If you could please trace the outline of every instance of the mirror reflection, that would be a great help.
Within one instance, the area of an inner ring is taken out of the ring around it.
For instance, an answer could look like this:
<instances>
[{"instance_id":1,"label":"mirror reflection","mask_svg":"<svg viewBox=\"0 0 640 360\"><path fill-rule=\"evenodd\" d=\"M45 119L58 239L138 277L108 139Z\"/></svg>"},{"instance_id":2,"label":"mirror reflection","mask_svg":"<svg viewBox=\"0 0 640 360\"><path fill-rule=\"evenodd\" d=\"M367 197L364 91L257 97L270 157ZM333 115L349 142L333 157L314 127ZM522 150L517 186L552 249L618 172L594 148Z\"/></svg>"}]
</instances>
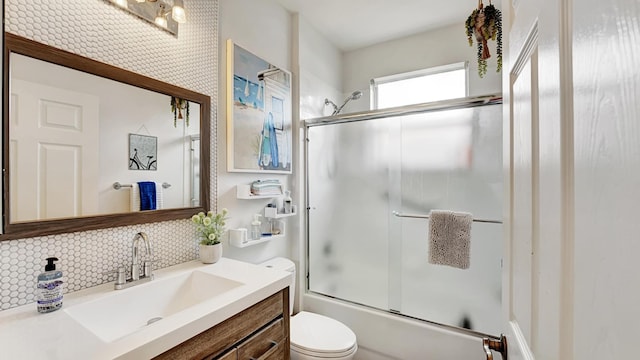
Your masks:
<instances>
[{"instance_id":1,"label":"mirror reflection","mask_svg":"<svg viewBox=\"0 0 640 360\"><path fill-rule=\"evenodd\" d=\"M193 213L206 210L209 205L210 116L211 100L209 96L87 58L12 34L5 33L4 91L3 136L3 171L5 176L3 196L3 230L0 240L7 240L189 218Z\"/></svg>"},{"instance_id":2,"label":"mirror reflection","mask_svg":"<svg viewBox=\"0 0 640 360\"><path fill-rule=\"evenodd\" d=\"M10 56L10 87L11 91L10 114L10 174L11 222L108 214L135 211L189 207L197 205L198 187L197 157L192 157L192 149L199 149L200 104L184 102L181 107L171 107L173 97L13 53ZM155 207L141 206L139 196L145 194L145 188L138 189L137 182L151 182L156 184ZM114 188L115 181L123 185L119 190Z\"/></svg>"}]
</instances>

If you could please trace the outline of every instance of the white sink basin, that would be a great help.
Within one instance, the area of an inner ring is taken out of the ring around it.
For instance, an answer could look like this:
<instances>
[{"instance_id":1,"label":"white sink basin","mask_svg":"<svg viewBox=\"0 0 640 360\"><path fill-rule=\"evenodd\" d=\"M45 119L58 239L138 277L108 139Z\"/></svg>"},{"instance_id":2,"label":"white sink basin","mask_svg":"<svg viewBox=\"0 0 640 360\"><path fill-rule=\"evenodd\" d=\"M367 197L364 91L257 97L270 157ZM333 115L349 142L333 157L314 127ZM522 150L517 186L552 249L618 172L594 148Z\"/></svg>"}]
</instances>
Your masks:
<instances>
[{"instance_id":1,"label":"white sink basin","mask_svg":"<svg viewBox=\"0 0 640 360\"><path fill-rule=\"evenodd\" d=\"M68 315L105 342L111 342L144 328L186 309L205 301L219 296L245 284L234 280L196 270L178 276L156 280L123 290L114 290L113 293L95 300L72 306L64 310Z\"/></svg>"}]
</instances>

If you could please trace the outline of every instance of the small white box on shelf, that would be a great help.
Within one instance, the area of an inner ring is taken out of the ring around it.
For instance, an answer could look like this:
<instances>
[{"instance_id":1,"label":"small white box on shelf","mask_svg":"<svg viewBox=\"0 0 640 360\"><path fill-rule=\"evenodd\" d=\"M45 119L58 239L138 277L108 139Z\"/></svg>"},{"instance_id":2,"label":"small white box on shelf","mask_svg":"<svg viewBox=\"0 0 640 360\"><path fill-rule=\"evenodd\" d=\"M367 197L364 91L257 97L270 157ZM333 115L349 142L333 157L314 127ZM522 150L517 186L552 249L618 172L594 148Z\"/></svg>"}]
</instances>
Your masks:
<instances>
[{"instance_id":1,"label":"small white box on shelf","mask_svg":"<svg viewBox=\"0 0 640 360\"><path fill-rule=\"evenodd\" d=\"M246 228L240 228L236 229L229 229L229 240L230 244L237 247L241 247L247 243L248 241L248 232Z\"/></svg>"},{"instance_id":2,"label":"small white box on shelf","mask_svg":"<svg viewBox=\"0 0 640 360\"><path fill-rule=\"evenodd\" d=\"M229 229L229 241L230 245L238 248L242 248L267 242L271 240L285 237L285 225L284 221L278 220L271 220L264 225L262 236L258 239L247 239L247 229L242 228L240 229Z\"/></svg>"}]
</instances>

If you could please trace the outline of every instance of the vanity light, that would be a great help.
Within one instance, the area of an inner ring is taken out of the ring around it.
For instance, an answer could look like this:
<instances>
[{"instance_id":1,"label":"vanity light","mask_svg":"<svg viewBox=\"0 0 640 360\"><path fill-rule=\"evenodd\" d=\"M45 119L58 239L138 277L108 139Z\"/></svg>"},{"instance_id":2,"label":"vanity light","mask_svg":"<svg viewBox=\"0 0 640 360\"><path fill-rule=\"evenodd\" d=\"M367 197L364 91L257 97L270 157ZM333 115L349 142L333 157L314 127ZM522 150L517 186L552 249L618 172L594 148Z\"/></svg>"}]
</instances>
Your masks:
<instances>
[{"instance_id":1,"label":"vanity light","mask_svg":"<svg viewBox=\"0 0 640 360\"><path fill-rule=\"evenodd\" d=\"M184 4L184 0L104 0L128 11L147 21L151 22L177 36L178 24L183 24L187 22Z\"/></svg>"},{"instance_id":2,"label":"vanity light","mask_svg":"<svg viewBox=\"0 0 640 360\"><path fill-rule=\"evenodd\" d=\"M183 0L174 0L174 4L172 8L172 18L178 23L186 23L186 17L184 7Z\"/></svg>"}]
</instances>

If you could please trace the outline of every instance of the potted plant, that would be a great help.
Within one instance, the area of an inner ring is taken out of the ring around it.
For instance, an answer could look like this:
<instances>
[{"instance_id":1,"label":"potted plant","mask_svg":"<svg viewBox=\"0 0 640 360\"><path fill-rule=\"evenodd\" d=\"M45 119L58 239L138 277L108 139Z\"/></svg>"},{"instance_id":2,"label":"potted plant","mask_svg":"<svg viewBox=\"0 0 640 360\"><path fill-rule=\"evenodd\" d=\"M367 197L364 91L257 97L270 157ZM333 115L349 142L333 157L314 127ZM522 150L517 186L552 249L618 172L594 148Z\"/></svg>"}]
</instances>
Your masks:
<instances>
[{"instance_id":1,"label":"potted plant","mask_svg":"<svg viewBox=\"0 0 640 360\"><path fill-rule=\"evenodd\" d=\"M197 231L200 238L199 244L200 246L200 258L203 263L211 264L217 262L222 255L222 245L220 241L223 234L224 234L228 210L223 208L220 213L216 214L210 210L207 214L203 212L193 215L191 219L196 226Z\"/></svg>"},{"instance_id":2,"label":"potted plant","mask_svg":"<svg viewBox=\"0 0 640 360\"><path fill-rule=\"evenodd\" d=\"M469 46L473 46L473 37L475 37L477 44L477 51L478 73L481 78L487 73L487 59L491 57L488 47L488 41L492 40L496 41L497 64L497 72L500 72L502 68L502 16L500 11L492 5L490 0L488 6L484 7L482 0L478 0L478 8L473 10L471 14L467 19L465 23L465 28Z\"/></svg>"},{"instance_id":3,"label":"potted plant","mask_svg":"<svg viewBox=\"0 0 640 360\"><path fill-rule=\"evenodd\" d=\"M189 127L189 101L185 99L175 97L171 96L171 110L174 114L174 127L177 127L177 119L183 119L182 111L185 110L186 119L186 126Z\"/></svg>"}]
</instances>

